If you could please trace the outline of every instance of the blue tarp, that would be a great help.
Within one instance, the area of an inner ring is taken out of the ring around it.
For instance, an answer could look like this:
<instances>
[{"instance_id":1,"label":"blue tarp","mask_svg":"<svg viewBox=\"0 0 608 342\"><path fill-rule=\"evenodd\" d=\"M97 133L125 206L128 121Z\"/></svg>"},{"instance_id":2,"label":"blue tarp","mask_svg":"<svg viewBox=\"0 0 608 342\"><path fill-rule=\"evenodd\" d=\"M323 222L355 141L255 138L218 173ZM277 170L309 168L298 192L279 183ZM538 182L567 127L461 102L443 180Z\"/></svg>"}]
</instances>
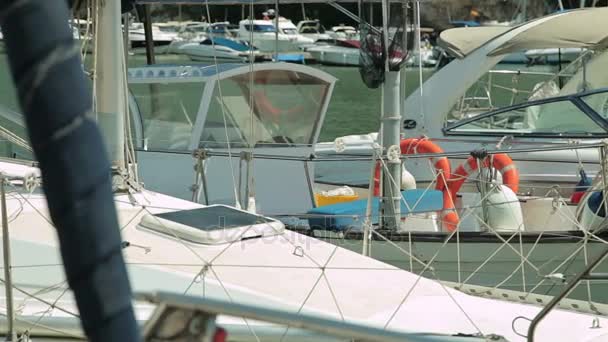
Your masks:
<instances>
[{"instance_id":1,"label":"blue tarp","mask_svg":"<svg viewBox=\"0 0 608 342\"><path fill-rule=\"evenodd\" d=\"M277 57L276 58L277 61L294 63L298 63L303 64L305 60L305 58L303 54L297 54L279 53Z\"/></svg>"},{"instance_id":2,"label":"blue tarp","mask_svg":"<svg viewBox=\"0 0 608 342\"><path fill-rule=\"evenodd\" d=\"M233 40L225 38L218 37L216 38L210 38L200 43L202 44L211 45L212 41L215 45L219 45L227 47L237 51L249 51L250 49L249 47L243 44L237 42Z\"/></svg>"},{"instance_id":3,"label":"blue tarp","mask_svg":"<svg viewBox=\"0 0 608 342\"><path fill-rule=\"evenodd\" d=\"M456 27L476 27L480 26L480 23L475 21L455 20L457 21L451 21L450 24Z\"/></svg>"}]
</instances>

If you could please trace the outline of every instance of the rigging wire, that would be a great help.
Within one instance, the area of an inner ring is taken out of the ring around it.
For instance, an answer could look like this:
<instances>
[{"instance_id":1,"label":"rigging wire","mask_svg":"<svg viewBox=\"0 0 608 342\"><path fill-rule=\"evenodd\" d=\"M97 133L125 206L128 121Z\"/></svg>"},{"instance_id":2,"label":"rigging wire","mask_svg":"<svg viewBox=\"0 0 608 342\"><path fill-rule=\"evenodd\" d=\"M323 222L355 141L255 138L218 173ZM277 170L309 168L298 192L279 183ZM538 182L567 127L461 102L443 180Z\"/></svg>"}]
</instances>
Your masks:
<instances>
[{"instance_id":1,"label":"rigging wire","mask_svg":"<svg viewBox=\"0 0 608 342\"><path fill-rule=\"evenodd\" d=\"M228 155L228 161L230 168L232 181L233 191L235 198L235 207L241 209L240 198L239 193L237 189L237 184L233 162L233 156L231 148L231 143L228 130L227 121L227 116L225 108L223 101L223 95L219 69L217 57L217 51L215 47L215 40L211 38L212 44L214 65L216 70L216 79L213 81L217 83L218 90L218 94L221 102L220 107L222 114L225 135L226 139ZM211 16L208 0L205 0L204 7L206 11L209 23L213 23ZM202 169L201 172L205 172Z\"/></svg>"}]
</instances>

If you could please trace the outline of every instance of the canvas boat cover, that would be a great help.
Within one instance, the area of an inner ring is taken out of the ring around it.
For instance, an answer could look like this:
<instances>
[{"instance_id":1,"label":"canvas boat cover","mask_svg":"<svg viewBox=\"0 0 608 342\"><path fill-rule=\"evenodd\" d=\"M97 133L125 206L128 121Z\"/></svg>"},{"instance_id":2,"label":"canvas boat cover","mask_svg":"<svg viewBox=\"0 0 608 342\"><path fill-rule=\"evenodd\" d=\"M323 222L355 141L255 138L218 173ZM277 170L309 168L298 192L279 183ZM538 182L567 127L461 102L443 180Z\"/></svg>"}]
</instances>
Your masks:
<instances>
[{"instance_id":1,"label":"canvas boat cover","mask_svg":"<svg viewBox=\"0 0 608 342\"><path fill-rule=\"evenodd\" d=\"M518 33L488 53L488 56L497 56L530 49L559 48L579 48L600 49L608 46L608 8L591 8L569 11L555 14L539 19L539 24L532 26L528 29ZM513 27L490 26L486 27L472 27L449 29L440 34L439 44L455 57L463 58L495 38L511 31Z\"/></svg>"},{"instance_id":2,"label":"canvas boat cover","mask_svg":"<svg viewBox=\"0 0 608 342\"><path fill-rule=\"evenodd\" d=\"M492 39L510 30L512 27L500 26L482 26L478 27L464 27L449 29L442 32L437 43L451 55L458 58L464 58L479 47L490 41Z\"/></svg>"}]
</instances>

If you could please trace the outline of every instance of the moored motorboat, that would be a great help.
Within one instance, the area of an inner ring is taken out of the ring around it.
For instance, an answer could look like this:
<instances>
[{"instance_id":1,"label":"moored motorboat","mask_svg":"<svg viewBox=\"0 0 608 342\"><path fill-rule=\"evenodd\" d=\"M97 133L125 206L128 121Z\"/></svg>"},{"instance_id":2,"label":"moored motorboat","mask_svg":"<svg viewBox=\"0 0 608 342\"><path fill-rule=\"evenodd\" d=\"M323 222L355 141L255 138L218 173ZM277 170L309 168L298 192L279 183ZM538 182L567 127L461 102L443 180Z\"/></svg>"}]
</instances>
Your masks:
<instances>
[{"instance_id":1,"label":"moored motorboat","mask_svg":"<svg viewBox=\"0 0 608 342\"><path fill-rule=\"evenodd\" d=\"M152 23L152 37L155 51L159 53L164 53L169 52L169 48L172 43L181 40L178 36L179 25L166 23ZM137 53L141 53L145 52L146 42L144 31L144 25L141 23L131 23L129 30L129 39L131 50Z\"/></svg>"},{"instance_id":2,"label":"moored motorboat","mask_svg":"<svg viewBox=\"0 0 608 342\"><path fill-rule=\"evenodd\" d=\"M320 24L319 20L303 20L297 23L297 30L299 34L303 36L311 39L315 42L320 41L327 41L334 40L326 31L324 27Z\"/></svg>"},{"instance_id":3,"label":"moored motorboat","mask_svg":"<svg viewBox=\"0 0 608 342\"><path fill-rule=\"evenodd\" d=\"M359 60L360 52L360 43L356 40L336 40L334 44L326 44L308 48L306 50L318 63L330 65L353 66L359 66L360 62Z\"/></svg>"},{"instance_id":4,"label":"moored motorboat","mask_svg":"<svg viewBox=\"0 0 608 342\"><path fill-rule=\"evenodd\" d=\"M325 31L332 39L341 40L359 40L359 32L352 26L342 24L337 26L333 26L330 31Z\"/></svg>"},{"instance_id":5,"label":"moored motorboat","mask_svg":"<svg viewBox=\"0 0 608 342\"><path fill-rule=\"evenodd\" d=\"M272 20L251 20L247 19L239 21L239 30L237 36L239 40L247 41L252 45L257 47L262 52L285 52L298 51L299 49L297 45L286 35L277 31Z\"/></svg>"},{"instance_id":6,"label":"moored motorboat","mask_svg":"<svg viewBox=\"0 0 608 342\"><path fill-rule=\"evenodd\" d=\"M294 45L300 51L303 47L314 45L315 40L309 37L307 37L299 33L297 28L292 21L281 16L278 21L279 32L287 36L288 38Z\"/></svg>"},{"instance_id":7,"label":"moored motorboat","mask_svg":"<svg viewBox=\"0 0 608 342\"><path fill-rule=\"evenodd\" d=\"M191 60L209 62L246 62L250 60L255 61L263 59L264 56L256 49L231 39L221 38L208 38L198 43L185 43L178 48L175 52L188 56Z\"/></svg>"}]
</instances>

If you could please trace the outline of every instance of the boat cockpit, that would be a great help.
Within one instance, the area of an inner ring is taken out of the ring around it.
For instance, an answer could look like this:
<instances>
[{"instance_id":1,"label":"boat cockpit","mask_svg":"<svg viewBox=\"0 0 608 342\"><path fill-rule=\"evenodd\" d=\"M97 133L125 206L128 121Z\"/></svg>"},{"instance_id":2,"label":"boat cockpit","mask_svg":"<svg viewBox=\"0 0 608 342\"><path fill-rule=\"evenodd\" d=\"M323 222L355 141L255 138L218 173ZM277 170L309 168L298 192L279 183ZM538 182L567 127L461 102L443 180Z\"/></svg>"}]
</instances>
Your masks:
<instances>
[{"instance_id":1,"label":"boat cockpit","mask_svg":"<svg viewBox=\"0 0 608 342\"><path fill-rule=\"evenodd\" d=\"M448 124L444 129L445 135L478 136L496 136L501 137L507 135L516 137L571 138L604 138L608 136L608 88L604 88L586 92L537 100L505 107Z\"/></svg>"},{"instance_id":2,"label":"boat cockpit","mask_svg":"<svg viewBox=\"0 0 608 342\"><path fill-rule=\"evenodd\" d=\"M269 210L283 214L304 213L314 206L312 154L320 132L336 79L323 71L305 66L287 63L243 64L226 64L210 66L151 66L128 69L130 135L136 154L140 178L148 189L207 204L237 204L247 208L246 201L253 197L260 213ZM5 157L34 160L28 141L22 115L7 108L0 108L0 152ZM204 160L192 157L198 153L204 155ZM100 125L104 124L104 115L99 114ZM204 177L206 185L196 183L197 176L200 183ZM205 167L192 169L200 163ZM293 200L285 201L296 192ZM195 190L205 187L202 193Z\"/></svg>"},{"instance_id":3,"label":"boat cockpit","mask_svg":"<svg viewBox=\"0 0 608 342\"><path fill-rule=\"evenodd\" d=\"M198 161L192 157L193 152L205 150L204 171L207 183L204 195L194 200L207 203L234 204L249 197L246 192L253 194L253 185L246 180L255 176L255 199L260 209L269 208L285 213L302 213L313 207L312 176L313 169L309 159L320 132L329 100L332 94L335 78L317 69L286 63L262 64L227 64L208 66L153 66L130 69L128 75L131 93L131 126L141 177L148 188L189 200L193 199L192 187L196 174L192 168ZM310 196L298 196L292 201L280 200L293 191Z\"/></svg>"}]
</instances>

